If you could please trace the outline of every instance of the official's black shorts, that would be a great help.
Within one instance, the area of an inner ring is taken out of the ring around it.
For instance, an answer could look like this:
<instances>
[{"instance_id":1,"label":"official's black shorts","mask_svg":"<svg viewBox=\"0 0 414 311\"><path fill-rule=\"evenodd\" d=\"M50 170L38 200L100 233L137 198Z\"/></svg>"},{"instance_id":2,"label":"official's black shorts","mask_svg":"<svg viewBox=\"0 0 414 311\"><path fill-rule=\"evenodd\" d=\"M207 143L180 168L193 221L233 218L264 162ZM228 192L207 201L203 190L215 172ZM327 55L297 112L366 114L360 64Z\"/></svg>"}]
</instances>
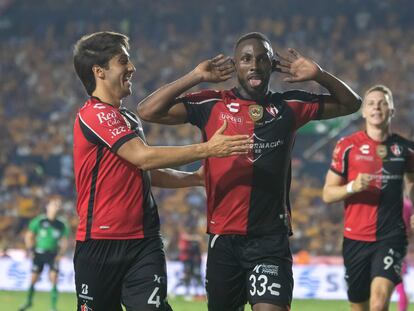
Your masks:
<instances>
[{"instance_id":1,"label":"official's black shorts","mask_svg":"<svg viewBox=\"0 0 414 311\"><path fill-rule=\"evenodd\" d=\"M348 298L350 302L356 303L360 303L368 300L370 296L370 289L371 281L376 277L383 277L388 279L395 284L401 283L401 273L402 263L407 251L407 242L405 238L392 238L375 242L367 242L348 239L344 237L343 246L343 253L345 269L346 270L345 277L348 287Z\"/></svg>"},{"instance_id":2,"label":"official's black shorts","mask_svg":"<svg viewBox=\"0 0 414 311\"><path fill-rule=\"evenodd\" d=\"M50 271L54 271L57 272L59 271L58 262L55 262L55 257L56 259L57 254L56 252L52 252L40 253L34 252L33 262L32 265L32 270L31 268L32 273L36 273L40 274L43 270L46 263L49 267Z\"/></svg>"},{"instance_id":3,"label":"official's black shorts","mask_svg":"<svg viewBox=\"0 0 414 311\"><path fill-rule=\"evenodd\" d=\"M125 306L127 311L158 311L171 310L166 300L167 286L166 264L162 241L160 237L153 237L144 239L124 240L90 240L83 242L77 241L74 258L75 280L78 303L78 311L90 310L97 311L122 311L121 303Z\"/></svg>"},{"instance_id":4,"label":"official's black shorts","mask_svg":"<svg viewBox=\"0 0 414 311\"><path fill-rule=\"evenodd\" d=\"M237 235L210 235L207 263L206 284L209 311L234 311L248 302L252 305L259 303L266 303L285 307L291 304L293 287L292 258L287 235L278 235L254 238Z\"/></svg>"}]
</instances>

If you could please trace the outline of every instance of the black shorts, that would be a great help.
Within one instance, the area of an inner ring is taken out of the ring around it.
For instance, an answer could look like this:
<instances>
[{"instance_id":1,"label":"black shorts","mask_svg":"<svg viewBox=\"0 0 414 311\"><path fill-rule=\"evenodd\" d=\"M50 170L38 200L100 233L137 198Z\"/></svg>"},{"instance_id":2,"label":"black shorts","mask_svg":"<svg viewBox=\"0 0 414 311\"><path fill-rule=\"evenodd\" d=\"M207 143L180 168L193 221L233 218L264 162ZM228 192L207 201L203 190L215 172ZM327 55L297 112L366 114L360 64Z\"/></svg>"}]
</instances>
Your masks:
<instances>
[{"instance_id":1,"label":"black shorts","mask_svg":"<svg viewBox=\"0 0 414 311\"><path fill-rule=\"evenodd\" d=\"M127 311L146 311L155 310L160 311L171 310L166 300L167 286L166 264L162 241L160 237L151 237L142 239L126 240L90 240L83 242L77 241L74 258L76 292L78 301L78 310L109 311L122 311L121 303L125 306Z\"/></svg>"},{"instance_id":2,"label":"black shorts","mask_svg":"<svg viewBox=\"0 0 414 311\"><path fill-rule=\"evenodd\" d=\"M392 238L375 242L367 242L348 239L344 237L343 246L343 253L345 269L346 270L345 277L348 287L348 298L350 302L356 303L360 303L368 300L370 296L370 287L372 279L378 276L386 278L396 284L401 283L401 273L402 263L407 251L407 242L405 238Z\"/></svg>"},{"instance_id":3,"label":"black shorts","mask_svg":"<svg viewBox=\"0 0 414 311\"><path fill-rule=\"evenodd\" d=\"M209 311L234 311L248 302L252 305L259 303L266 303L283 307L291 305L293 287L292 258L287 235L277 235L253 238L237 235L210 235L207 263L206 284Z\"/></svg>"},{"instance_id":4,"label":"black shorts","mask_svg":"<svg viewBox=\"0 0 414 311\"><path fill-rule=\"evenodd\" d=\"M32 273L36 273L40 274L43 270L45 265L46 263L49 267L50 271L58 272L59 270L58 263L54 261L57 255L56 251L52 253L53 252L40 253L34 252L33 262L32 265L32 270L31 268Z\"/></svg>"}]
</instances>

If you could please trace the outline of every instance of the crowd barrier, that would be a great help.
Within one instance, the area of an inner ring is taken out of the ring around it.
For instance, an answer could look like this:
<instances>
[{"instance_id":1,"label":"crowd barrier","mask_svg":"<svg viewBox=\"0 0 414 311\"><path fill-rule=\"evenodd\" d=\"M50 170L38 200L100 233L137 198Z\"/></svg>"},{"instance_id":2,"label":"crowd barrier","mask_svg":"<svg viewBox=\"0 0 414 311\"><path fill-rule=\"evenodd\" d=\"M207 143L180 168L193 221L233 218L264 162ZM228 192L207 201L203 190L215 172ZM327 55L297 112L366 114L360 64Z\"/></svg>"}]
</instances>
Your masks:
<instances>
[{"instance_id":1,"label":"crowd barrier","mask_svg":"<svg viewBox=\"0 0 414 311\"><path fill-rule=\"evenodd\" d=\"M295 283L293 297L301 299L346 299L346 284L344 280L344 269L342 265L334 264L313 264L309 265L295 265L293 270ZM16 259L10 258L0 258L0 290L7 290L20 291L28 289L30 278L31 261L25 258ZM63 292L75 292L73 265L71 258L63 258L60 265L59 282L59 290ZM167 261L168 277L168 290L170 294L185 294L185 288L177 285L183 274L182 266L180 262L172 261ZM414 298L414 267L410 266L404 278L407 292L409 296ZM49 291L50 285L47 274L47 269L45 269L42 274L40 279L35 288L40 291ZM202 287L196 288L192 287L190 294L201 294L205 292ZM397 297L395 293L392 300L396 300Z\"/></svg>"}]
</instances>

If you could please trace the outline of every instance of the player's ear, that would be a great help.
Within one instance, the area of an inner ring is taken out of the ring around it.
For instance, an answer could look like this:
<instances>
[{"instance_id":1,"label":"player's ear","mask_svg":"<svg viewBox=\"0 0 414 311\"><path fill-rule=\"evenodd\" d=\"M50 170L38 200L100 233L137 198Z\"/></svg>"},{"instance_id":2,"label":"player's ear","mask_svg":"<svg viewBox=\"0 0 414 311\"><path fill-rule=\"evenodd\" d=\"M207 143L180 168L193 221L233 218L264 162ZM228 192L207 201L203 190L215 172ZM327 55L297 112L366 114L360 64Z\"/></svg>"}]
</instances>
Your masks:
<instances>
[{"instance_id":1,"label":"player's ear","mask_svg":"<svg viewBox=\"0 0 414 311\"><path fill-rule=\"evenodd\" d=\"M103 68L98 65L93 65L92 70L94 74L95 77L100 79L104 79L105 77L105 73L103 69Z\"/></svg>"}]
</instances>

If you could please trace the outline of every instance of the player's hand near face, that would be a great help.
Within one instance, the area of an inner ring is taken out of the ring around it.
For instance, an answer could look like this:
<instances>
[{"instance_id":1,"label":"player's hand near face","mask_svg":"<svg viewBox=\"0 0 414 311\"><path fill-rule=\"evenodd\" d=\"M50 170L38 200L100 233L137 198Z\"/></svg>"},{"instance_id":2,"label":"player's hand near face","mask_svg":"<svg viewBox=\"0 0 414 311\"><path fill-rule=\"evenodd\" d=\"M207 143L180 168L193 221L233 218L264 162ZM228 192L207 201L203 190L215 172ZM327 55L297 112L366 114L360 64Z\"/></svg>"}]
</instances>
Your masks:
<instances>
[{"instance_id":1,"label":"player's hand near face","mask_svg":"<svg viewBox=\"0 0 414 311\"><path fill-rule=\"evenodd\" d=\"M225 81L231 78L232 74L235 70L233 63L230 57L220 54L215 57L211 59L206 60L201 63L194 69L194 73L201 77L202 82L212 82L216 83Z\"/></svg>"},{"instance_id":2,"label":"player's hand near face","mask_svg":"<svg viewBox=\"0 0 414 311\"><path fill-rule=\"evenodd\" d=\"M303 56L293 49L289 48L287 53L282 55L278 53L279 61L275 62L274 70L289 75L282 80L293 83L294 82L301 82L306 81L315 80L320 73L322 73L322 70L320 66L312 60Z\"/></svg>"}]
</instances>

